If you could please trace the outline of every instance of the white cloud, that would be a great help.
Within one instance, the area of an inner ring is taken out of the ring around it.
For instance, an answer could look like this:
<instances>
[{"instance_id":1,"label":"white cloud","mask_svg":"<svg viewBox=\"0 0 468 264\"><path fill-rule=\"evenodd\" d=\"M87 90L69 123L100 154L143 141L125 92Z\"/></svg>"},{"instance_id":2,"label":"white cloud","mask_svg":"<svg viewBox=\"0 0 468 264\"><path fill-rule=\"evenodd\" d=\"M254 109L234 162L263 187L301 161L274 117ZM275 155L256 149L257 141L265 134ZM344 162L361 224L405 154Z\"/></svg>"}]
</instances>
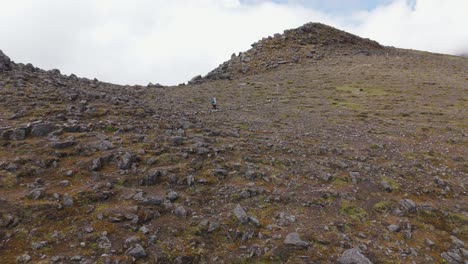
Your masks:
<instances>
[{"instance_id":1,"label":"white cloud","mask_svg":"<svg viewBox=\"0 0 468 264\"><path fill-rule=\"evenodd\" d=\"M101 0L15 0L0 0L0 48L15 61L32 63L45 69L58 68L64 72L124 84L156 82L171 84L185 81L198 74L204 74L229 58L230 54L248 49L250 44L263 37L313 21L318 21L336 26L389 45L449 53L468 51L468 32L463 28L468 22L463 10L468 10L468 0L418 0L414 6L407 1L397 0L370 11L363 11L349 15L325 13L304 5L304 1L292 0L288 3L279 4L263 0Z\"/></svg>"}]
</instances>

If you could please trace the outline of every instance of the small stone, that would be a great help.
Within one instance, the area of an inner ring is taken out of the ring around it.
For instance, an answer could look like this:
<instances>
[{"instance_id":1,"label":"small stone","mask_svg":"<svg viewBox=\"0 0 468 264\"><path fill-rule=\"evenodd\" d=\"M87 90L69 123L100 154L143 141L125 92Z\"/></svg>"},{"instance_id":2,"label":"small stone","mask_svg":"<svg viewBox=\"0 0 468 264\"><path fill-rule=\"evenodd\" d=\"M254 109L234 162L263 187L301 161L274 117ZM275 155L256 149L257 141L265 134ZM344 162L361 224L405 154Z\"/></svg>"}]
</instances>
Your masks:
<instances>
[{"instance_id":1,"label":"small stone","mask_svg":"<svg viewBox=\"0 0 468 264\"><path fill-rule=\"evenodd\" d=\"M241 224L247 224L249 219L245 211L240 205L241 204L237 204L236 208L233 211L234 214Z\"/></svg>"},{"instance_id":2,"label":"small stone","mask_svg":"<svg viewBox=\"0 0 468 264\"><path fill-rule=\"evenodd\" d=\"M284 243L288 245L292 245L302 247L307 247L310 245L309 243L304 241L300 239L300 237L298 233L291 233L287 235L284 241Z\"/></svg>"},{"instance_id":3,"label":"small stone","mask_svg":"<svg viewBox=\"0 0 468 264\"><path fill-rule=\"evenodd\" d=\"M44 195L45 190L42 188L39 188L32 190L28 195L29 198L35 200L37 200L43 197Z\"/></svg>"},{"instance_id":4,"label":"small stone","mask_svg":"<svg viewBox=\"0 0 468 264\"><path fill-rule=\"evenodd\" d=\"M395 225L394 224L387 226L387 229L392 232L399 232L401 230L399 225Z\"/></svg>"},{"instance_id":5,"label":"small stone","mask_svg":"<svg viewBox=\"0 0 468 264\"><path fill-rule=\"evenodd\" d=\"M63 149L71 147L77 144L77 142L72 140L68 140L66 141L60 141L54 142L50 144L51 148L56 149Z\"/></svg>"},{"instance_id":6,"label":"small stone","mask_svg":"<svg viewBox=\"0 0 468 264\"><path fill-rule=\"evenodd\" d=\"M219 228L219 223L217 222L212 222L212 220L209 224L207 232L210 233L214 232L215 231Z\"/></svg>"},{"instance_id":7,"label":"small stone","mask_svg":"<svg viewBox=\"0 0 468 264\"><path fill-rule=\"evenodd\" d=\"M261 227L261 223L260 222L257 218L253 216L249 216L248 218L250 223L251 223L257 227Z\"/></svg>"},{"instance_id":8,"label":"small stone","mask_svg":"<svg viewBox=\"0 0 468 264\"><path fill-rule=\"evenodd\" d=\"M31 256L27 254L23 254L23 255L17 257L16 260L17 263L28 263L32 261L32 260Z\"/></svg>"},{"instance_id":9,"label":"small stone","mask_svg":"<svg viewBox=\"0 0 468 264\"><path fill-rule=\"evenodd\" d=\"M136 160L136 156L128 152L127 152L123 155L122 155L118 162L118 165L119 169L126 170L130 169L132 166L132 165Z\"/></svg>"},{"instance_id":10,"label":"small stone","mask_svg":"<svg viewBox=\"0 0 468 264\"><path fill-rule=\"evenodd\" d=\"M147 254L143 247L139 244L135 244L126 252L130 255L136 258L137 259L145 258L147 255Z\"/></svg>"},{"instance_id":11,"label":"small stone","mask_svg":"<svg viewBox=\"0 0 468 264\"><path fill-rule=\"evenodd\" d=\"M102 167L102 163L101 158L96 158L92 160L91 165L89 168L90 171L97 171L101 169Z\"/></svg>"},{"instance_id":12,"label":"small stone","mask_svg":"<svg viewBox=\"0 0 468 264\"><path fill-rule=\"evenodd\" d=\"M149 229L145 226L143 226L138 230L143 234L148 234L149 233Z\"/></svg>"},{"instance_id":13,"label":"small stone","mask_svg":"<svg viewBox=\"0 0 468 264\"><path fill-rule=\"evenodd\" d=\"M149 186L156 185L158 182L162 174L161 171L157 170L152 170L141 180L140 181L140 185Z\"/></svg>"},{"instance_id":14,"label":"small stone","mask_svg":"<svg viewBox=\"0 0 468 264\"><path fill-rule=\"evenodd\" d=\"M424 240L426 245L430 247L436 246L435 245L435 243L431 240L426 238L425 240Z\"/></svg>"},{"instance_id":15,"label":"small stone","mask_svg":"<svg viewBox=\"0 0 468 264\"><path fill-rule=\"evenodd\" d=\"M51 124L47 123L40 123L32 126L31 132L31 136L38 137L42 137L46 136L56 128Z\"/></svg>"},{"instance_id":16,"label":"small stone","mask_svg":"<svg viewBox=\"0 0 468 264\"><path fill-rule=\"evenodd\" d=\"M177 206L179 207L176 207L174 211L175 215L176 215L180 217L185 218L187 217L187 213L186 209L182 206Z\"/></svg>"},{"instance_id":17,"label":"small stone","mask_svg":"<svg viewBox=\"0 0 468 264\"><path fill-rule=\"evenodd\" d=\"M402 199L401 201L400 199L400 204L405 211L412 213L416 212L417 209L416 204L415 202L410 199Z\"/></svg>"},{"instance_id":18,"label":"small stone","mask_svg":"<svg viewBox=\"0 0 468 264\"><path fill-rule=\"evenodd\" d=\"M187 176L187 185L190 187L194 185L195 181L194 177L192 175L188 175L190 176Z\"/></svg>"},{"instance_id":19,"label":"small stone","mask_svg":"<svg viewBox=\"0 0 468 264\"><path fill-rule=\"evenodd\" d=\"M167 195L167 198L171 201L173 202L174 201L178 198L178 193L172 190L170 190Z\"/></svg>"},{"instance_id":20,"label":"small stone","mask_svg":"<svg viewBox=\"0 0 468 264\"><path fill-rule=\"evenodd\" d=\"M371 264L373 263L358 250L360 249L353 248L345 251L343 255L338 259L338 264Z\"/></svg>"},{"instance_id":21,"label":"small stone","mask_svg":"<svg viewBox=\"0 0 468 264\"><path fill-rule=\"evenodd\" d=\"M71 207L75 204L74 203L73 197L72 197L67 194L66 193L63 197L63 203L62 203L64 207Z\"/></svg>"},{"instance_id":22,"label":"small stone","mask_svg":"<svg viewBox=\"0 0 468 264\"><path fill-rule=\"evenodd\" d=\"M31 244L31 248L34 250L38 250L43 248L47 246L48 244L48 242L46 241L41 241L39 242L35 242Z\"/></svg>"},{"instance_id":23,"label":"small stone","mask_svg":"<svg viewBox=\"0 0 468 264\"><path fill-rule=\"evenodd\" d=\"M453 244L458 247L463 248L464 246L464 242L456 237L454 236L450 236L451 239Z\"/></svg>"},{"instance_id":24,"label":"small stone","mask_svg":"<svg viewBox=\"0 0 468 264\"><path fill-rule=\"evenodd\" d=\"M384 191L388 192L392 192L393 191L393 187L390 185L388 181L384 180L382 180L381 182L382 188L383 186Z\"/></svg>"}]
</instances>

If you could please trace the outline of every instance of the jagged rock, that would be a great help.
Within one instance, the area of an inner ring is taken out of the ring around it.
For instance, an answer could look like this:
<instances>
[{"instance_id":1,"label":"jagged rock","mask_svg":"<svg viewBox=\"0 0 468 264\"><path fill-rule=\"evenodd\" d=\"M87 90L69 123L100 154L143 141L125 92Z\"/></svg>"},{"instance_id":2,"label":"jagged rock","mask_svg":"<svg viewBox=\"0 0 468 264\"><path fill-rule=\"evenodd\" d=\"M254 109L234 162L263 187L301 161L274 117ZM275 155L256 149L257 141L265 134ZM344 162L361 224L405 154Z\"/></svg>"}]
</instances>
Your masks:
<instances>
[{"instance_id":1,"label":"jagged rock","mask_svg":"<svg viewBox=\"0 0 468 264\"><path fill-rule=\"evenodd\" d=\"M118 162L118 165L119 169L125 170L130 169L132 165L136 160L136 156L128 152L125 153L125 154L121 156Z\"/></svg>"},{"instance_id":2,"label":"jagged rock","mask_svg":"<svg viewBox=\"0 0 468 264\"><path fill-rule=\"evenodd\" d=\"M392 225L394 224L387 226L387 229L392 232L399 232L401 230L399 225Z\"/></svg>"},{"instance_id":3,"label":"jagged rock","mask_svg":"<svg viewBox=\"0 0 468 264\"><path fill-rule=\"evenodd\" d=\"M458 247L463 248L465 245L463 241L454 236L450 236L451 239L453 244Z\"/></svg>"},{"instance_id":4,"label":"jagged rock","mask_svg":"<svg viewBox=\"0 0 468 264\"><path fill-rule=\"evenodd\" d=\"M43 197L45 192L45 189L43 188L39 188L32 190L28 195L29 198L35 200L37 200Z\"/></svg>"},{"instance_id":5,"label":"jagged rock","mask_svg":"<svg viewBox=\"0 0 468 264\"><path fill-rule=\"evenodd\" d=\"M343 255L338 259L338 263L341 264L372 264L372 262L365 256L358 250L360 249L352 248L354 249L349 249L345 251Z\"/></svg>"},{"instance_id":6,"label":"jagged rock","mask_svg":"<svg viewBox=\"0 0 468 264\"><path fill-rule=\"evenodd\" d=\"M55 130L55 126L53 124L47 123L40 123L32 126L31 132L31 136L37 137L41 137L46 136L51 132Z\"/></svg>"},{"instance_id":7,"label":"jagged rock","mask_svg":"<svg viewBox=\"0 0 468 264\"><path fill-rule=\"evenodd\" d=\"M384 180L382 180L381 183L383 190L387 192L391 192L393 191L393 187L390 185L388 181Z\"/></svg>"},{"instance_id":8,"label":"jagged rock","mask_svg":"<svg viewBox=\"0 0 468 264\"><path fill-rule=\"evenodd\" d=\"M261 223L260 222L257 218L253 216L249 216L248 219L248 221L257 227L261 227Z\"/></svg>"},{"instance_id":9,"label":"jagged rock","mask_svg":"<svg viewBox=\"0 0 468 264\"><path fill-rule=\"evenodd\" d=\"M215 231L219 228L219 224L218 222L210 221L209 224L207 231L209 233L211 233Z\"/></svg>"},{"instance_id":10,"label":"jagged rock","mask_svg":"<svg viewBox=\"0 0 468 264\"><path fill-rule=\"evenodd\" d=\"M137 259L145 258L147 255L147 254L144 248L139 244L135 244L126 252L130 255L136 258Z\"/></svg>"},{"instance_id":11,"label":"jagged rock","mask_svg":"<svg viewBox=\"0 0 468 264\"><path fill-rule=\"evenodd\" d=\"M175 201L178 197L178 193L172 190L168 192L167 197L171 202Z\"/></svg>"},{"instance_id":12,"label":"jagged rock","mask_svg":"<svg viewBox=\"0 0 468 264\"><path fill-rule=\"evenodd\" d=\"M164 200L162 197L147 197L149 198L144 198L143 200L139 202L139 204L144 205L159 205L163 204Z\"/></svg>"},{"instance_id":13,"label":"jagged rock","mask_svg":"<svg viewBox=\"0 0 468 264\"><path fill-rule=\"evenodd\" d=\"M190 85L192 85L200 83L203 79L201 75L199 75L194 77L187 83Z\"/></svg>"},{"instance_id":14,"label":"jagged rock","mask_svg":"<svg viewBox=\"0 0 468 264\"><path fill-rule=\"evenodd\" d=\"M188 175L187 178L187 185L190 187L194 185L195 181L194 177L192 175Z\"/></svg>"},{"instance_id":15,"label":"jagged rock","mask_svg":"<svg viewBox=\"0 0 468 264\"><path fill-rule=\"evenodd\" d=\"M307 247L310 245L309 243L304 241L300 239L300 235L297 233L291 233L287 235L284 241L284 243L288 245L292 245L300 247Z\"/></svg>"},{"instance_id":16,"label":"jagged rock","mask_svg":"<svg viewBox=\"0 0 468 264\"><path fill-rule=\"evenodd\" d=\"M9 139L14 141L18 141L23 140L26 138L27 134L27 130L24 128L20 128L12 130L10 134L9 135Z\"/></svg>"},{"instance_id":17,"label":"jagged rock","mask_svg":"<svg viewBox=\"0 0 468 264\"><path fill-rule=\"evenodd\" d=\"M106 252L107 252L112 248L112 244L110 240L109 239L106 234L101 234L101 235L96 241L98 248L104 250Z\"/></svg>"},{"instance_id":18,"label":"jagged rock","mask_svg":"<svg viewBox=\"0 0 468 264\"><path fill-rule=\"evenodd\" d=\"M236 208L233 211L234 214L241 224L247 224L249 219L245 211L241 206L240 204L237 204Z\"/></svg>"},{"instance_id":19,"label":"jagged rock","mask_svg":"<svg viewBox=\"0 0 468 264\"><path fill-rule=\"evenodd\" d=\"M74 205L74 201L73 197L69 196L71 195L65 194L63 197L62 202L63 206L68 207L72 207Z\"/></svg>"},{"instance_id":20,"label":"jagged rock","mask_svg":"<svg viewBox=\"0 0 468 264\"><path fill-rule=\"evenodd\" d=\"M28 254L24 254L22 255L17 257L16 259L16 263L22 264L31 262L32 261L32 257Z\"/></svg>"},{"instance_id":21,"label":"jagged rock","mask_svg":"<svg viewBox=\"0 0 468 264\"><path fill-rule=\"evenodd\" d=\"M186 209L183 206L179 206L175 208L174 213L176 215L180 217L185 218L187 217L187 213Z\"/></svg>"},{"instance_id":22,"label":"jagged rock","mask_svg":"<svg viewBox=\"0 0 468 264\"><path fill-rule=\"evenodd\" d=\"M91 161L91 164L89 168L90 171L97 171L101 169L103 165L101 158L96 158Z\"/></svg>"},{"instance_id":23,"label":"jagged rock","mask_svg":"<svg viewBox=\"0 0 468 264\"><path fill-rule=\"evenodd\" d=\"M5 72L3 71L8 71L12 69L12 63L9 57L4 54L2 50L0 50L0 73Z\"/></svg>"},{"instance_id":24,"label":"jagged rock","mask_svg":"<svg viewBox=\"0 0 468 264\"><path fill-rule=\"evenodd\" d=\"M459 264L463 263L463 258L461 255L461 254L460 250L455 249L450 251L442 253L441 256L444 260L448 262L448 264Z\"/></svg>"},{"instance_id":25,"label":"jagged rock","mask_svg":"<svg viewBox=\"0 0 468 264\"><path fill-rule=\"evenodd\" d=\"M417 211L416 203L410 199L403 199L399 201L402 208L403 209L408 212L413 213Z\"/></svg>"},{"instance_id":26,"label":"jagged rock","mask_svg":"<svg viewBox=\"0 0 468 264\"><path fill-rule=\"evenodd\" d=\"M43 248L47 246L48 244L48 242L46 241L41 241L39 242L35 242L31 244L31 248L34 250L38 250Z\"/></svg>"},{"instance_id":27,"label":"jagged rock","mask_svg":"<svg viewBox=\"0 0 468 264\"><path fill-rule=\"evenodd\" d=\"M159 178L160 178L162 174L161 171L157 170L152 170L142 179L140 181L140 185L148 186L155 185L159 182Z\"/></svg>"},{"instance_id":28,"label":"jagged rock","mask_svg":"<svg viewBox=\"0 0 468 264\"><path fill-rule=\"evenodd\" d=\"M66 141L62 141L54 142L50 144L51 148L56 149L63 149L71 147L77 144L77 142L73 140L68 140Z\"/></svg>"}]
</instances>

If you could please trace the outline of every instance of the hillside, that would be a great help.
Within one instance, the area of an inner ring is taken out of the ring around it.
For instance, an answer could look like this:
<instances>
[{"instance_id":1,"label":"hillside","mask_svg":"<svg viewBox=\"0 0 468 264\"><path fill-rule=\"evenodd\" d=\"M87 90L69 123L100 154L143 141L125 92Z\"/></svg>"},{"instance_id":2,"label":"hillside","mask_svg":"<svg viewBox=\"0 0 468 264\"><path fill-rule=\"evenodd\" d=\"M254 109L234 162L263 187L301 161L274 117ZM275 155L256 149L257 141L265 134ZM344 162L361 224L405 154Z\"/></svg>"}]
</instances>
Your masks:
<instances>
[{"instance_id":1,"label":"hillside","mask_svg":"<svg viewBox=\"0 0 468 264\"><path fill-rule=\"evenodd\" d=\"M378 44L320 24L308 25L259 42L246 56L251 59L240 63L237 56L221 67L190 85L171 87L122 86L62 74L57 70L47 71L12 61L0 53L0 263L445 263L463 263L467 258L467 241L468 105L468 58L383 47ZM218 97L220 111L211 111L209 98ZM299 61L278 64L297 56ZM317 51L307 58L313 44ZM249 71L239 71L247 63ZM316 36L331 36L319 41Z\"/></svg>"}]
</instances>

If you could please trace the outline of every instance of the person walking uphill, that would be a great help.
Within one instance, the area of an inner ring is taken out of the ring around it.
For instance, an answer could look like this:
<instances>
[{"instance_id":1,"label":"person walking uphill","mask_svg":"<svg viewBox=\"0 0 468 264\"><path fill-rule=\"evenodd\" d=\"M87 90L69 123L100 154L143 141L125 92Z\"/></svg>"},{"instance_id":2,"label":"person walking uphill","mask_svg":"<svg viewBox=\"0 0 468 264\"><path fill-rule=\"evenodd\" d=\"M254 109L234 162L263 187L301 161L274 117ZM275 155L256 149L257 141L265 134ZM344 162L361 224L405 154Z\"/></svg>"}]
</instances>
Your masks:
<instances>
[{"instance_id":1,"label":"person walking uphill","mask_svg":"<svg viewBox=\"0 0 468 264\"><path fill-rule=\"evenodd\" d=\"M213 110L217 110L217 99L214 97L212 97L211 100L212 108Z\"/></svg>"}]
</instances>

